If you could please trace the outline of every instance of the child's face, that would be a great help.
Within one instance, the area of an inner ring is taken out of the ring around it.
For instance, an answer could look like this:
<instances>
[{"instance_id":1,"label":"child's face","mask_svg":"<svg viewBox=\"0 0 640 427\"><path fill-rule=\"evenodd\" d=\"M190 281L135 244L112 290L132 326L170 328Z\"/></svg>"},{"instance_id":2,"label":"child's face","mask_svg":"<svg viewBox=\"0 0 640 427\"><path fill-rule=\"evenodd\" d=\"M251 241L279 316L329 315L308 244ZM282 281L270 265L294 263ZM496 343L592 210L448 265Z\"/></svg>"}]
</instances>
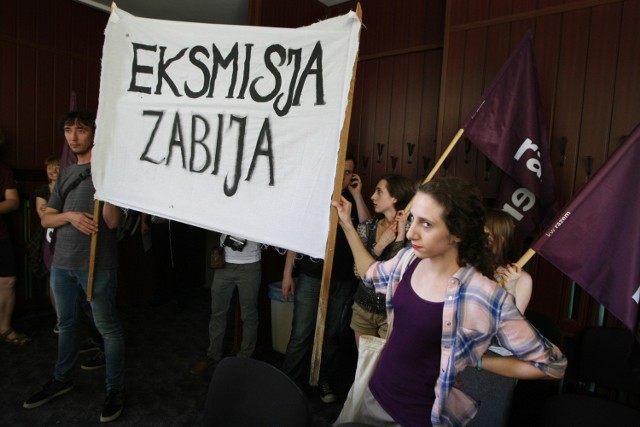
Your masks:
<instances>
[{"instance_id":1,"label":"child's face","mask_svg":"<svg viewBox=\"0 0 640 427\"><path fill-rule=\"evenodd\" d=\"M58 163L51 163L46 166L46 171L49 181L54 181L56 180L59 173L60 168Z\"/></svg>"}]
</instances>

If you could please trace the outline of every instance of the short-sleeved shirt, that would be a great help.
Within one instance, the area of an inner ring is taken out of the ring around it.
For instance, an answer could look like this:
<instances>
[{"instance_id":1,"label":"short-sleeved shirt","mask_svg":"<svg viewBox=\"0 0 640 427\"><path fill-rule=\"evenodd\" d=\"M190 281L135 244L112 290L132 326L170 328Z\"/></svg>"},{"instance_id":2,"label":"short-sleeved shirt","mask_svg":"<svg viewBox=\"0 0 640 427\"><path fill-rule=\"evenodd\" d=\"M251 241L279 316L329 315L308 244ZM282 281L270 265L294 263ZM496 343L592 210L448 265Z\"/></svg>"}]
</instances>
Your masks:
<instances>
[{"instance_id":1,"label":"short-sleeved shirt","mask_svg":"<svg viewBox=\"0 0 640 427\"><path fill-rule=\"evenodd\" d=\"M48 201L48 207L60 212L79 211L93 214L95 189L93 185L91 177L82 180L75 188L68 192L63 200L64 194L81 173L87 173L90 168L90 164L68 166L61 171L55 186ZM54 257L52 267L61 269L86 271L89 269L91 237L80 232L72 224L68 223L56 229L56 240ZM117 268L117 230L112 230L108 228L100 213L98 228L98 237L96 249L95 270L108 270Z\"/></svg>"}]
</instances>

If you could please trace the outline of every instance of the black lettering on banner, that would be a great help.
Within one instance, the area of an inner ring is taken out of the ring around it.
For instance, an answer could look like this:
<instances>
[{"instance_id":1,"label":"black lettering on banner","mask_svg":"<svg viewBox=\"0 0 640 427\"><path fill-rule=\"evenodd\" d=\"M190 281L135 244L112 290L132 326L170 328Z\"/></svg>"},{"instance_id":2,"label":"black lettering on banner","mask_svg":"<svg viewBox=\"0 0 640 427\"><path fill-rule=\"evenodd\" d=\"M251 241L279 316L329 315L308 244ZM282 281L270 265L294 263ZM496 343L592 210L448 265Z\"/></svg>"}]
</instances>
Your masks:
<instances>
[{"instance_id":1,"label":"black lettering on banner","mask_svg":"<svg viewBox=\"0 0 640 427\"><path fill-rule=\"evenodd\" d=\"M167 73L167 70L172 63L179 60L186 52L187 48L183 48L176 56L165 61L165 55L166 47L161 45L160 50L160 58L158 64L158 71L157 84L155 94L162 94L162 84L163 80L167 82L173 93L177 98L182 96L178 91L176 86Z\"/></svg>"},{"instance_id":2,"label":"black lettering on banner","mask_svg":"<svg viewBox=\"0 0 640 427\"><path fill-rule=\"evenodd\" d=\"M239 126L238 134L236 159L235 166L235 172L232 185L228 186L228 173L225 178L224 187L224 192L226 196L231 197L236 193L241 174L242 161L246 126L246 117L239 117L231 114L229 128L232 128L233 122L237 122Z\"/></svg>"},{"instance_id":3,"label":"black lettering on banner","mask_svg":"<svg viewBox=\"0 0 640 427\"><path fill-rule=\"evenodd\" d=\"M325 105L323 70L323 50L321 42L317 40L303 68L302 63L304 55L303 48L286 48L279 44L268 45L264 50L262 59L264 66L257 69L267 71L252 75L251 68L254 44L244 43L244 60L240 86L237 95L235 91L239 79L241 55L239 42L235 42L229 51L221 50L215 43L211 43L211 51L202 45L181 48L173 57L167 53L173 47L150 45L132 42L133 58L131 66L131 77L128 91L154 95L163 95L163 85L168 85L173 96L179 98L185 95L192 99L215 97L216 85L221 68L231 73L230 78L223 81L229 86L218 90L226 90L226 98L244 100L248 89L250 101L262 103L273 101L273 109L279 117L286 116L293 106L300 106L302 94L309 77L315 77L315 97L314 106ZM149 80L154 79L156 88L140 85L139 80L143 74L149 75ZM150 52L143 58L152 58L156 63L152 65L141 63L142 52ZM183 64L179 72L170 73L173 64ZM527 164L530 170L536 172L535 160L529 160ZM284 84L283 79L287 72L291 73L289 84ZM283 86L287 86L286 91L282 90Z\"/></svg>"},{"instance_id":4,"label":"black lettering on banner","mask_svg":"<svg viewBox=\"0 0 640 427\"><path fill-rule=\"evenodd\" d=\"M274 186L274 167L273 162L272 139L269 118L267 117L264 121L257 141L252 160L247 176L246 181L250 181L259 155L266 156L269 162L269 172L270 178L269 185ZM263 141L266 141L267 149L262 149Z\"/></svg>"},{"instance_id":5,"label":"black lettering on banner","mask_svg":"<svg viewBox=\"0 0 640 427\"><path fill-rule=\"evenodd\" d=\"M291 64L292 58L295 60L294 69L289 86L288 96L285 104L281 110L278 106L279 100L284 96L284 92L278 95L274 103L273 108L277 115L281 117L286 115L289 112L298 75L300 69L301 59L301 49L288 49L288 62L287 66Z\"/></svg>"},{"instance_id":6,"label":"black lettering on banner","mask_svg":"<svg viewBox=\"0 0 640 427\"><path fill-rule=\"evenodd\" d=\"M138 86L136 82L136 77L138 73L147 74L153 74L153 67L144 65L138 65L138 50L146 50L155 52L157 49L157 45L145 45L137 43L132 43L133 47L133 60L132 64L131 79L130 85L128 91L135 92L139 92L144 93L151 94L151 87Z\"/></svg>"},{"instance_id":7,"label":"black lettering on banner","mask_svg":"<svg viewBox=\"0 0 640 427\"><path fill-rule=\"evenodd\" d=\"M272 74L275 80L274 88L270 93L264 96L259 94L256 88L257 83L265 77L260 76L253 80L250 86L250 94L252 99L257 102L267 102L274 98L280 89L282 79L277 67L283 65L286 58L286 51L283 46L276 44L268 47L265 51L264 58L266 67ZM272 52L280 55L280 61L278 65L274 65L271 59Z\"/></svg>"},{"instance_id":8,"label":"black lettering on banner","mask_svg":"<svg viewBox=\"0 0 640 427\"><path fill-rule=\"evenodd\" d=\"M186 169L186 162L185 149L184 145L183 140L182 130L179 115L176 111L172 128L171 141L170 139L168 157L165 165L169 165L173 152L174 147L178 147L181 150L182 164L183 169Z\"/></svg>"},{"instance_id":9,"label":"black lettering on banner","mask_svg":"<svg viewBox=\"0 0 640 427\"><path fill-rule=\"evenodd\" d=\"M218 129L217 136L216 149L214 161L214 165L212 175L217 175L219 170L220 159L222 146L223 134L223 114L218 114Z\"/></svg>"},{"instance_id":10,"label":"black lettering on banner","mask_svg":"<svg viewBox=\"0 0 640 427\"><path fill-rule=\"evenodd\" d=\"M243 73L243 79L240 91L236 99L244 99L244 95L249 81L250 67L251 55L253 44L245 44L245 59Z\"/></svg>"},{"instance_id":11,"label":"black lettering on banner","mask_svg":"<svg viewBox=\"0 0 640 427\"><path fill-rule=\"evenodd\" d=\"M205 118L199 115L192 116L191 133L191 142L190 165L189 170L193 172L200 173L204 172L209 166L211 162L211 155L208 148L203 142L207 137L209 133L210 128L208 123ZM206 156L206 160L203 166L199 169L194 169L194 165L196 154L196 145L200 145L204 150ZM202 122L204 125L204 135L200 139L196 138L197 130L197 122Z\"/></svg>"},{"instance_id":12,"label":"black lettering on banner","mask_svg":"<svg viewBox=\"0 0 640 427\"><path fill-rule=\"evenodd\" d=\"M323 79L323 67L322 62L323 52L321 43L318 41L315 46L304 70L302 74L296 90L295 96L293 100L293 105L298 106L300 105L301 92L305 85L307 76L311 74L315 75L316 79L316 100L315 105L325 105ZM312 68L313 63L317 63L316 68Z\"/></svg>"},{"instance_id":13,"label":"black lettering on banner","mask_svg":"<svg viewBox=\"0 0 640 427\"><path fill-rule=\"evenodd\" d=\"M237 77L238 67L238 43L236 42L228 55L224 58L215 44L212 45L213 57L213 64L211 74L211 81L207 97L213 97L213 93L215 88L215 81L217 77L219 65L226 69L233 61L233 70L231 82L228 91L227 98L233 98L233 93Z\"/></svg>"},{"instance_id":14,"label":"black lettering on banner","mask_svg":"<svg viewBox=\"0 0 640 427\"><path fill-rule=\"evenodd\" d=\"M195 56L199 53L202 53L208 60L209 54L207 50L204 46L195 46L190 50L189 55L190 62L198 68L200 69L203 75L203 87L198 91L192 91L189 86L187 81L185 81L184 86L185 94L190 98L198 98L205 94L207 91L210 79L210 74L208 69L206 65Z\"/></svg>"},{"instance_id":15,"label":"black lettering on banner","mask_svg":"<svg viewBox=\"0 0 640 427\"><path fill-rule=\"evenodd\" d=\"M152 131L148 142L145 149L140 158L140 160L149 162L155 164L159 164L165 160L164 156L162 159L158 160L151 159L148 155L149 151L154 140L161 121L164 114L165 113L161 111L145 110L143 112L143 116L155 116L158 118Z\"/></svg>"}]
</instances>

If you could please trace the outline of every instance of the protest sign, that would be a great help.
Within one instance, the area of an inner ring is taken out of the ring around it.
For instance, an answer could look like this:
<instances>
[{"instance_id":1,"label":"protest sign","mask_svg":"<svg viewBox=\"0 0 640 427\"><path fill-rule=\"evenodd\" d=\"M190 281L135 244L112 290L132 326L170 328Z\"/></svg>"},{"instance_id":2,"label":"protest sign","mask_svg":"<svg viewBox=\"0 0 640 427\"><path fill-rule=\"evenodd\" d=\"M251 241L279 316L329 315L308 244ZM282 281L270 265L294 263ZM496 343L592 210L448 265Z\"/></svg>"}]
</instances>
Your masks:
<instances>
[{"instance_id":1,"label":"protest sign","mask_svg":"<svg viewBox=\"0 0 640 427\"><path fill-rule=\"evenodd\" d=\"M329 229L330 202L338 157L340 133L344 122L353 67L357 55L360 20L354 12L298 29L218 25L155 20L136 17L115 8L106 27L96 134L92 163L92 172L97 198L120 206L323 258Z\"/></svg>"}]
</instances>

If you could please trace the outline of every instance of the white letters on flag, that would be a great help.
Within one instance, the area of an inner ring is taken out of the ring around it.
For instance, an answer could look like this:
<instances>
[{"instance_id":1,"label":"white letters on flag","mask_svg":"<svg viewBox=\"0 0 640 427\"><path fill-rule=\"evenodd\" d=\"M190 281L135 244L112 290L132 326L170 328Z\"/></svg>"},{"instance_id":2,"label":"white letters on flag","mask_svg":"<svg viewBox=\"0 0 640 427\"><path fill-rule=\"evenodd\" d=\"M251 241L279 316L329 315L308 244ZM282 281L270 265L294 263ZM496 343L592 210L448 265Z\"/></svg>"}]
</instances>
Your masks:
<instances>
[{"instance_id":1,"label":"white letters on flag","mask_svg":"<svg viewBox=\"0 0 640 427\"><path fill-rule=\"evenodd\" d=\"M338 154L340 134L343 125L354 62L357 55L360 21L354 12L299 29L217 25L155 20L135 17L117 8L112 12L105 33L96 135L92 163L92 172L97 198L120 206L323 258L328 234L330 206Z\"/></svg>"}]
</instances>

